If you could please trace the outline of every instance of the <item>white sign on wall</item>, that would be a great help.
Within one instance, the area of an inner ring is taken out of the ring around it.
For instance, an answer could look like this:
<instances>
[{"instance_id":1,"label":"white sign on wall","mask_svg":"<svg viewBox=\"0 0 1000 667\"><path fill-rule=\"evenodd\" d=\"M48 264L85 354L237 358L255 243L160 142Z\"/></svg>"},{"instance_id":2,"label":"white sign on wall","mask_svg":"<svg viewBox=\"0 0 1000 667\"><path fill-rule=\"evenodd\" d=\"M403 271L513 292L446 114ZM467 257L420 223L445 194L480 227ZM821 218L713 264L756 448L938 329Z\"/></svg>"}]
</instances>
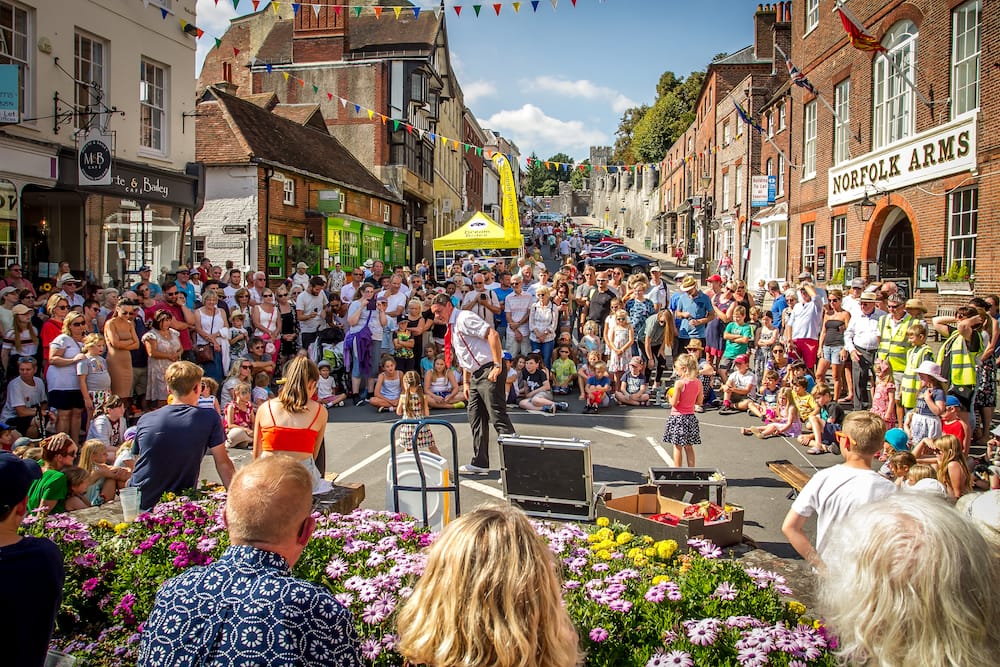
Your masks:
<instances>
[{"instance_id":1,"label":"white sign on wall","mask_svg":"<svg viewBox=\"0 0 1000 667\"><path fill-rule=\"evenodd\" d=\"M80 147L78 159L79 184L93 186L110 185L112 181L111 167L112 163L112 145L113 137L109 134L104 134L98 129L94 128L88 132Z\"/></svg>"},{"instance_id":2,"label":"white sign on wall","mask_svg":"<svg viewBox=\"0 0 1000 667\"><path fill-rule=\"evenodd\" d=\"M976 114L968 114L948 123L916 135L904 143L899 143L859 157L830 169L828 173L828 205L832 206L862 199L866 192L889 191L976 168Z\"/></svg>"}]
</instances>

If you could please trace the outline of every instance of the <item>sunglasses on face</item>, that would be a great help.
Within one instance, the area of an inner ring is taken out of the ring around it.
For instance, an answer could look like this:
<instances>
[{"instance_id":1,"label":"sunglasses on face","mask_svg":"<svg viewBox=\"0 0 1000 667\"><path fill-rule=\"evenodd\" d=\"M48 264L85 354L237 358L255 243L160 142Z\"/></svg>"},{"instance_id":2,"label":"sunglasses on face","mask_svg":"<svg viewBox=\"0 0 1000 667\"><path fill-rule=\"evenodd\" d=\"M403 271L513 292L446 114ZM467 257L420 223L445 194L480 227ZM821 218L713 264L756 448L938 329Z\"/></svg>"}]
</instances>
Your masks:
<instances>
[{"instance_id":1,"label":"sunglasses on face","mask_svg":"<svg viewBox=\"0 0 1000 667\"><path fill-rule=\"evenodd\" d=\"M54 307L54 310L68 310L68 305L58 305Z\"/></svg>"}]
</instances>

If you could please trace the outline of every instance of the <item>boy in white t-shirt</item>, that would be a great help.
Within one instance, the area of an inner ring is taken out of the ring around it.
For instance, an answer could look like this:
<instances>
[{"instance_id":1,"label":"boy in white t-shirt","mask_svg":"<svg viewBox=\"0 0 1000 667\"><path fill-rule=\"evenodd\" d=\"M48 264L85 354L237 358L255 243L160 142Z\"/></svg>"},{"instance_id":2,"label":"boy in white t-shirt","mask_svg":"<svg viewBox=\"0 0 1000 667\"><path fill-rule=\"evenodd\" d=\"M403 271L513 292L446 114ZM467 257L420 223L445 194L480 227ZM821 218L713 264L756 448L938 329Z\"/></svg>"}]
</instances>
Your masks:
<instances>
[{"instance_id":1,"label":"boy in white t-shirt","mask_svg":"<svg viewBox=\"0 0 1000 667\"><path fill-rule=\"evenodd\" d=\"M793 503L783 523L782 530L792 546L807 562L818 568L823 566L822 558L831 526L858 507L882 498L896 491L895 484L872 470L872 461L876 453L881 450L885 434L885 423L879 416L867 411L855 411L844 419L842 433L838 434L844 463L819 471L809 480ZM815 549L804 532L805 520L815 514L817 518L816 544Z\"/></svg>"}]
</instances>

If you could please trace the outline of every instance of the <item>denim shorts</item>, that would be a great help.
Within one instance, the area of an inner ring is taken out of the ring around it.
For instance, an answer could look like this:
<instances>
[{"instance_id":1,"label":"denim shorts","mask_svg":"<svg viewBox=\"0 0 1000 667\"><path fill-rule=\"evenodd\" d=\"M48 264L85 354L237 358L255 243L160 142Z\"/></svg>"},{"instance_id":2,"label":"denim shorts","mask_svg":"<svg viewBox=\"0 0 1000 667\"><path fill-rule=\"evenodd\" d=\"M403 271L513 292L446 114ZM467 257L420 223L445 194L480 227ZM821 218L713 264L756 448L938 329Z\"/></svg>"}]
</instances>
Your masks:
<instances>
[{"instance_id":1,"label":"denim shorts","mask_svg":"<svg viewBox=\"0 0 1000 667\"><path fill-rule=\"evenodd\" d=\"M839 365L843 363L839 355L844 348L844 346L831 346L823 345L821 352L821 358L826 360L833 364Z\"/></svg>"}]
</instances>

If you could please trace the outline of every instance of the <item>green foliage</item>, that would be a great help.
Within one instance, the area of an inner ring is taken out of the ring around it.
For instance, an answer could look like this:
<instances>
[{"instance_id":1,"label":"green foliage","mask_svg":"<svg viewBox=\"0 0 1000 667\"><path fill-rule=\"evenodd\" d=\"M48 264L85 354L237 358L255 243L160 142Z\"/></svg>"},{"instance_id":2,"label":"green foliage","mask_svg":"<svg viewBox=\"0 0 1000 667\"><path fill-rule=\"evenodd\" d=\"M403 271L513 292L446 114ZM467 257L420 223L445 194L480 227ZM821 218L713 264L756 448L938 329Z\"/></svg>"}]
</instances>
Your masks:
<instances>
[{"instance_id":1,"label":"green foliage","mask_svg":"<svg viewBox=\"0 0 1000 667\"><path fill-rule=\"evenodd\" d=\"M959 269L958 274L958 281L965 281L969 280L969 268L967 262L962 262Z\"/></svg>"},{"instance_id":2,"label":"green foliage","mask_svg":"<svg viewBox=\"0 0 1000 667\"><path fill-rule=\"evenodd\" d=\"M956 261L952 262L948 269L945 273L938 275L937 282L963 282L969 280L969 269L967 263Z\"/></svg>"},{"instance_id":3,"label":"green foliage","mask_svg":"<svg viewBox=\"0 0 1000 667\"><path fill-rule=\"evenodd\" d=\"M578 191L583 188L584 180L589 173L588 169L582 169L577 168L572 171L570 178L570 182L574 191ZM579 164L582 165L589 166L591 163L589 157Z\"/></svg>"},{"instance_id":4,"label":"green foliage","mask_svg":"<svg viewBox=\"0 0 1000 667\"><path fill-rule=\"evenodd\" d=\"M832 284L844 284L845 274L845 268L841 267L835 272L830 282Z\"/></svg>"},{"instance_id":5,"label":"green foliage","mask_svg":"<svg viewBox=\"0 0 1000 667\"><path fill-rule=\"evenodd\" d=\"M671 71L666 71L661 76L656 86L657 98L652 107L644 105L626 110L619 122L612 160L617 163L654 162L661 160L669 148L695 120L694 108L705 77L705 72L691 72L687 78L679 78Z\"/></svg>"},{"instance_id":6,"label":"green foliage","mask_svg":"<svg viewBox=\"0 0 1000 667\"><path fill-rule=\"evenodd\" d=\"M321 250L319 246L311 243L304 238L293 238L287 250L292 268L300 262L307 264L311 269L315 269L318 265L321 255Z\"/></svg>"},{"instance_id":7,"label":"green foliage","mask_svg":"<svg viewBox=\"0 0 1000 667\"><path fill-rule=\"evenodd\" d=\"M646 105L628 109L624 112L619 122L612 154L612 163L631 164L636 162L632 147L633 132L636 126L650 107Z\"/></svg>"}]
</instances>

